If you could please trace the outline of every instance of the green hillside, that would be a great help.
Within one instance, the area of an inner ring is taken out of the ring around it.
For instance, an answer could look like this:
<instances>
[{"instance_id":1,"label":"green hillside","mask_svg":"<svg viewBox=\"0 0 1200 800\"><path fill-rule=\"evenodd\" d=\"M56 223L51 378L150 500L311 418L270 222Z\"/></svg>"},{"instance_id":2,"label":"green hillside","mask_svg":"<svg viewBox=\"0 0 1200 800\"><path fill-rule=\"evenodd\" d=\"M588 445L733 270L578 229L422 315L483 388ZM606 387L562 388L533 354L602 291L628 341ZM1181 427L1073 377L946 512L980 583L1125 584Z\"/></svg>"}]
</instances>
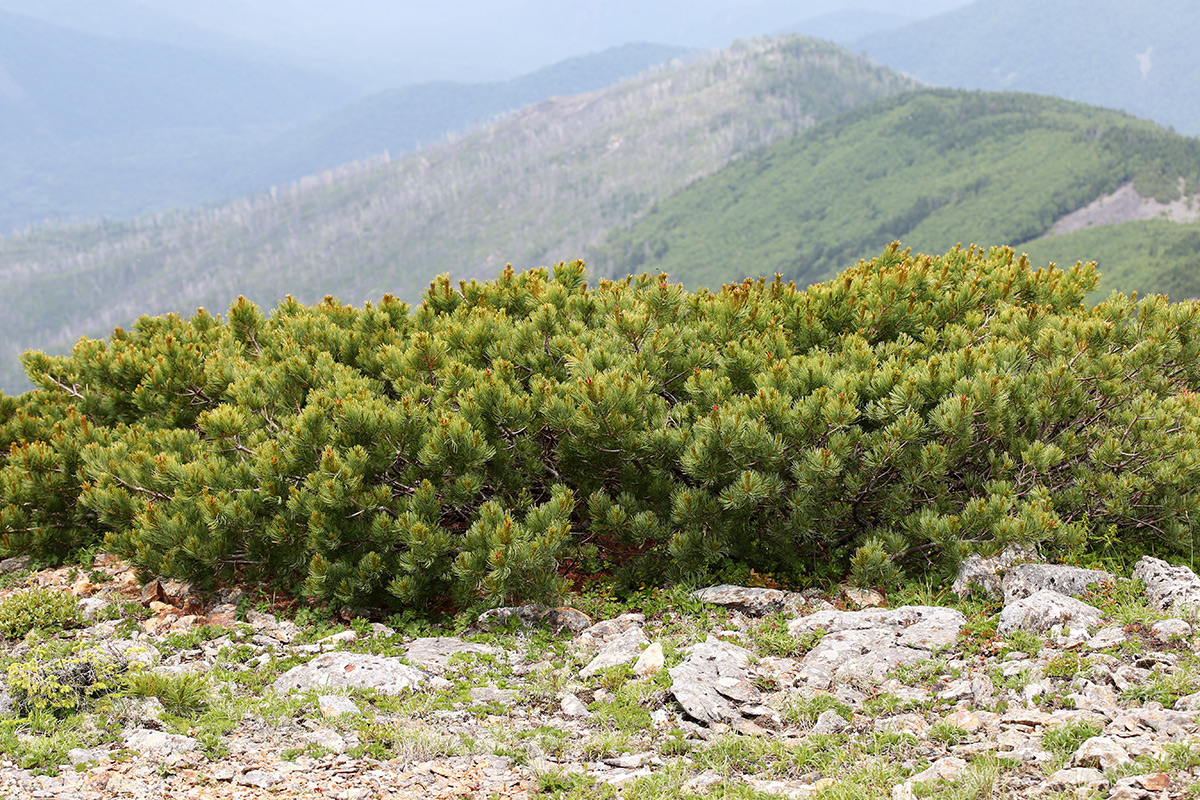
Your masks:
<instances>
[{"instance_id":1,"label":"green hillside","mask_svg":"<svg viewBox=\"0 0 1200 800\"><path fill-rule=\"evenodd\" d=\"M0 240L0 295L26 299L6 308L0 326L0 386L10 391L25 386L16 362L27 347L63 352L81 335L104 335L144 314L226 308L240 294L271 307L288 292L306 303L331 293L353 303L388 293L413 301L439 271L467 277L490 274L509 261L521 266L550 263L581 254L657 202L733 159L821 120L912 87L913 82L831 44L795 37L749 41L685 66L652 73L599 92L553 99L525 109L465 137L396 161L352 165L305 179L292 186L210 208L141 218L130 222L43 229Z\"/></svg>"},{"instance_id":2,"label":"green hillside","mask_svg":"<svg viewBox=\"0 0 1200 800\"><path fill-rule=\"evenodd\" d=\"M593 263L605 274L662 270L689 285L715 285L749 276L780 274L805 284L831 277L839 268L876 254L894 239L923 252L943 252L958 243L1022 245L1044 234L1057 219L1132 180L1143 195L1168 200L1179 195L1178 177L1186 178L1185 192L1195 193L1200 177L1200 141L1178 136L1124 114L1041 96L933 90L892 98L828 121L737 162L659 204L629 229L613 236L594 256ZM1153 282L1124 289L1155 290Z\"/></svg>"},{"instance_id":3,"label":"green hillside","mask_svg":"<svg viewBox=\"0 0 1200 800\"><path fill-rule=\"evenodd\" d=\"M1164 294L1176 301L1200 297L1200 223L1180 224L1164 220L1144 220L1097 227L1059 236L1051 236L1025 243L1019 247L1034 263L1043 264L1052 261L1060 265L1070 265L1080 261L1095 261L1102 275L1100 287L1089 298L1097 302L1115 289L1127 293L1137 291L1141 294L1156 293Z\"/></svg>"}]
</instances>

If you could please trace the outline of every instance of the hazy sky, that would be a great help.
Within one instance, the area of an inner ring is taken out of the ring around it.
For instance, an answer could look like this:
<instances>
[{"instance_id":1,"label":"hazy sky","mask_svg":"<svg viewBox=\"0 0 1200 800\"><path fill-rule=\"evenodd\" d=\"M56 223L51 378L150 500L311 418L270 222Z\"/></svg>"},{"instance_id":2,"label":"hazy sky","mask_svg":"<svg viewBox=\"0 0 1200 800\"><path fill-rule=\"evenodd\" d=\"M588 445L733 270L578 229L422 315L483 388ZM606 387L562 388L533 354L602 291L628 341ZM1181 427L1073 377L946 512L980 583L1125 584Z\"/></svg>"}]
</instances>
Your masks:
<instances>
[{"instance_id":1,"label":"hazy sky","mask_svg":"<svg viewBox=\"0 0 1200 800\"><path fill-rule=\"evenodd\" d=\"M774 33L822 15L853 10L846 18L859 25L875 19L928 16L966 4L965 0L573 0L419 0L67 0L0 0L0 8L105 35L121 35L196 46L256 49L264 57L296 62L376 87L441 79L472 81L513 77L562 59L637 40L700 47L722 47L738 37Z\"/></svg>"}]
</instances>

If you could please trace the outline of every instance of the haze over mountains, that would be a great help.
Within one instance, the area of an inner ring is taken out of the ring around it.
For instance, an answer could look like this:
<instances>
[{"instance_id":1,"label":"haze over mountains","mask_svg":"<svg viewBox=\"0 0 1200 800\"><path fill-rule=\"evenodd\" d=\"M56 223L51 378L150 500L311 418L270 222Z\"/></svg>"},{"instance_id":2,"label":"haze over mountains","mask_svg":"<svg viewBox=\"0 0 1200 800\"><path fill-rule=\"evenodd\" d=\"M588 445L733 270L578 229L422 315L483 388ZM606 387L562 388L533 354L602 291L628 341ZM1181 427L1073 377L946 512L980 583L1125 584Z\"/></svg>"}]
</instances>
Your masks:
<instances>
[{"instance_id":1,"label":"haze over mountains","mask_svg":"<svg viewBox=\"0 0 1200 800\"><path fill-rule=\"evenodd\" d=\"M437 37L464 3L410 11L407 22L429 40L386 52L384 32L399 6L374 0L351 0L334 20L323 3L296 3L292 16L266 24L280 6L268 0L205 3L114 1L102 11L78 0L0 0L0 231L51 218L106 219L63 227L45 226L0 240L0 295L24 299L0 308L0 389L24 389L15 355L28 347L62 352L79 335L102 335L144 313L221 311L240 293L270 307L286 292L310 302L329 292L354 303L391 291L411 302L437 271L485 278L510 261L521 267L584 256L597 274L663 269L694 286L780 272L804 282L822 279L897 238L920 249L943 250L958 241L1017 245L1044 260L1100 259L1108 287L1198 295L1200 227L1190 221L1200 180L1196 143L1120 113L1042 98L935 92L894 98L920 84L852 53L863 51L928 83L1028 90L1084 99L1193 132L1200 117L1200 63L1182 43L1200 27L1200 10L1174 0L1106 5L992 0L846 4L702 0L683 14L675 1L647 5L634 38L621 3L571 7L530 0L537 24L518 14L484 31L482 9L449 49ZM720 52L708 48L735 34L791 30L848 43L851 52L801 39L754 40ZM424 65L472 82L402 82L419 55L437 50ZM1090 205L1104 207L1067 231L1054 224ZM512 24L508 59L499 59L493 39ZM594 51L545 66L549 58L595 44ZM321 23L345 34L320 41Z\"/></svg>"}]
</instances>

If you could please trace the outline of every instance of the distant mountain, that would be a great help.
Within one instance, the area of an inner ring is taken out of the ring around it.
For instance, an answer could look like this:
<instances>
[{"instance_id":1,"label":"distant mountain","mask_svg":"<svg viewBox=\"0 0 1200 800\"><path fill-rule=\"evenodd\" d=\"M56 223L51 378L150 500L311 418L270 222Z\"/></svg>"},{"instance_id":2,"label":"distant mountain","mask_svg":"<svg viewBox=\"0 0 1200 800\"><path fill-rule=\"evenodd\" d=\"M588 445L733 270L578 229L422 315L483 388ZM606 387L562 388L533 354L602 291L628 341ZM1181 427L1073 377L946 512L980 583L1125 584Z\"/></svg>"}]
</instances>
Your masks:
<instances>
[{"instance_id":1,"label":"distant mountain","mask_svg":"<svg viewBox=\"0 0 1200 800\"><path fill-rule=\"evenodd\" d=\"M0 12L0 233L48 218L123 216L221 196L228 191L214 179L214 169L234 152L351 99L350 89L334 81L290 67L165 44L96 36L15 14Z\"/></svg>"},{"instance_id":2,"label":"distant mountain","mask_svg":"<svg viewBox=\"0 0 1200 800\"><path fill-rule=\"evenodd\" d=\"M188 47L89 34L0 10L0 235L51 219L123 218L258 191L351 161L405 151L492 119L497 115L552 96L598 89L687 52L681 48L640 43L567 60L514 80L484 84L430 84L405 88L358 100L346 85L292 67ZM197 32L198 46L223 49L226 40ZM186 27L179 32L168 26L167 36L188 40Z\"/></svg>"},{"instance_id":3,"label":"distant mountain","mask_svg":"<svg viewBox=\"0 0 1200 800\"><path fill-rule=\"evenodd\" d=\"M963 7L886 32L869 35L848 45L853 51L866 53L875 60L934 85L973 89L1035 92L1128 111L1191 135L1200 134L1200 47L1200 5L1190 0L1053 0L980 0Z\"/></svg>"},{"instance_id":4,"label":"distant mountain","mask_svg":"<svg viewBox=\"0 0 1200 800\"><path fill-rule=\"evenodd\" d=\"M555 96L595 91L692 52L684 48L638 42L566 60L511 80L470 84L447 82L424 83L381 92L330 112L315 122L288 131L239 160L232 169L248 190L291 181L316 171L387 152L396 156L439 141L449 132L464 133L505 113Z\"/></svg>"},{"instance_id":5,"label":"distant mountain","mask_svg":"<svg viewBox=\"0 0 1200 800\"><path fill-rule=\"evenodd\" d=\"M91 137L124 136L142 131L196 128L235 130L247 126L280 125L313 116L344 102L349 94L345 85L294 69L246 59L218 56L177 46L90 35L20 15L0 12L0 142L50 138L65 143Z\"/></svg>"},{"instance_id":6,"label":"distant mountain","mask_svg":"<svg viewBox=\"0 0 1200 800\"><path fill-rule=\"evenodd\" d=\"M0 296L25 299L0 309L0 385L10 390L24 385L15 361L23 348L63 351L80 335L102 335L145 314L190 311L200 305L222 312L239 293L270 306L288 292L307 302L332 293L354 303L390 292L412 302L438 271L465 277L492 275L508 261L522 267L580 256L616 226L625 226L648 207L732 160L823 119L912 87L912 82L830 44L797 37L748 41L698 61L649 74L597 92L559 97L530 106L468 135L401 159L354 165L303 179L300 183L207 209L148 216L126 223L107 223L36 230L0 241Z\"/></svg>"},{"instance_id":7,"label":"distant mountain","mask_svg":"<svg viewBox=\"0 0 1200 800\"><path fill-rule=\"evenodd\" d=\"M593 262L603 274L664 271L687 284L717 287L726 282L777 273L803 284L825 280L847 265L877 254L894 239L925 253L942 253L957 244L1028 246L1042 256L1090 259L1097 256L1081 244L1119 235L1111 229L1064 240L1033 242L1050 233L1058 220L1126 186L1137 204L1174 202L1185 211L1200 199L1200 141L1176 135L1126 114L1037 95L930 90L883 100L832 119L735 162L657 204L628 230L619 232L593 254ZM1145 262L1115 272L1123 282L1105 282L1111 289L1200 294L1200 269L1166 281ZM1137 249L1123 246L1113 253L1127 260Z\"/></svg>"}]
</instances>

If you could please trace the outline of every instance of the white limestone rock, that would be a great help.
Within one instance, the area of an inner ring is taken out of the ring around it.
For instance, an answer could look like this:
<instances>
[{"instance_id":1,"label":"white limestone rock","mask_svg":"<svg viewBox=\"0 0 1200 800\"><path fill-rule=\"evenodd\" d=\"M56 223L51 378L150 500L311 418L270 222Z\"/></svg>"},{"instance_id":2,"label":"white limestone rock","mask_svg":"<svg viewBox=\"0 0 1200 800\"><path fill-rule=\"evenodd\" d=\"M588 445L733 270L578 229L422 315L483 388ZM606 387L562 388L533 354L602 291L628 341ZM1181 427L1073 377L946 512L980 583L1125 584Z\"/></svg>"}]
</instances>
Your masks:
<instances>
[{"instance_id":1,"label":"white limestone rock","mask_svg":"<svg viewBox=\"0 0 1200 800\"><path fill-rule=\"evenodd\" d=\"M1020 629L1040 633L1048 632L1054 625L1061 625L1065 628L1089 628L1101 625L1102 616L1099 609L1050 589L1045 589L1005 606L999 617L997 630L1001 637Z\"/></svg>"}]
</instances>

